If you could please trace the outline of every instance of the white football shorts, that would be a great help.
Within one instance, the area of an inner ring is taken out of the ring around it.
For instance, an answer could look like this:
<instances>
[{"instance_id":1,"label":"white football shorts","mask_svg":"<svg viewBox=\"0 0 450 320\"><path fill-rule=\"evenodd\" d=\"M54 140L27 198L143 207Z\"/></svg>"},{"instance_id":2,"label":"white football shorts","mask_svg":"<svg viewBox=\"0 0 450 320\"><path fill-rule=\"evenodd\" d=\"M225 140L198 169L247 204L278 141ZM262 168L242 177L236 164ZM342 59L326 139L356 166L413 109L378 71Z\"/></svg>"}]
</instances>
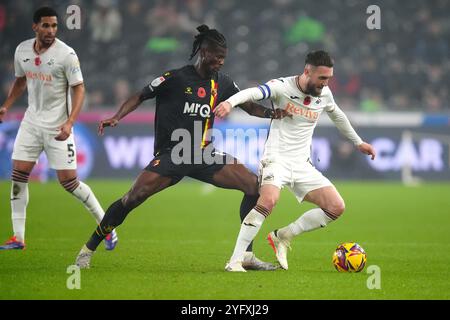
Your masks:
<instances>
[{"instance_id":1,"label":"white football shorts","mask_svg":"<svg viewBox=\"0 0 450 320\"><path fill-rule=\"evenodd\" d=\"M286 186L294 193L298 201L302 202L305 196L311 191L324 187L333 185L329 180L308 161L303 161L299 163L294 163L291 161L284 161L267 159L263 159L260 164L259 173L259 180L260 186L265 185L272 185L281 189Z\"/></svg>"},{"instance_id":2,"label":"white football shorts","mask_svg":"<svg viewBox=\"0 0 450 320\"><path fill-rule=\"evenodd\" d=\"M45 152L49 163L49 167L56 170L74 170L77 168L76 153L76 149L73 132L66 141L58 141L54 139L58 134L58 132L50 132L39 127L30 124L26 122L22 122L15 140L12 156L12 160L19 160L32 162L36 162L43 151Z\"/></svg>"}]
</instances>

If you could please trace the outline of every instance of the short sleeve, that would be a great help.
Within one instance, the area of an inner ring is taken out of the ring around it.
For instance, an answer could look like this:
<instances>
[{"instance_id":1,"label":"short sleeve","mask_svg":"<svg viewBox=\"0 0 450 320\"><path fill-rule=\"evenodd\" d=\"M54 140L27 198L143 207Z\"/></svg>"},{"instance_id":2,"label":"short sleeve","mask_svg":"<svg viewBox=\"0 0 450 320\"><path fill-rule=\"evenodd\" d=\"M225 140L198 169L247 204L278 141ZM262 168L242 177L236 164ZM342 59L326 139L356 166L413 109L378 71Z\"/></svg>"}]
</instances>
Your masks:
<instances>
[{"instance_id":1,"label":"short sleeve","mask_svg":"<svg viewBox=\"0 0 450 320\"><path fill-rule=\"evenodd\" d=\"M240 91L239 87L238 86L231 78L227 77L224 79L226 79L224 85L225 88L223 93L221 97L220 96L222 102Z\"/></svg>"},{"instance_id":2,"label":"short sleeve","mask_svg":"<svg viewBox=\"0 0 450 320\"><path fill-rule=\"evenodd\" d=\"M18 46L15 52L14 59L15 77L24 77L25 75L25 73L20 63L20 60L18 50L19 52L19 48Z\"/></svg>"},{"instance_id":3,"label":"short sleeve","mask_svg":"<svg viewBox=\"0 0 450 320\"><path fill-rule=\"evenodd\" d=\"M64 62L64 72L66 77L70 87L79 84L83 82L83 78L80 65L79 60L75 52L71 51L67 56Z\"/></svg>"},{"instance_id":4,"label":"short sleeve","mask_svg":"<svg viewBox=\"0 0 450 320\"><path fill-rule=\"evenodd\" d=\"M141 99L144 100L155 98L159 93L167 87L168 80L173 76L173 72L171 71L167 71L169 72L166 72L162 75L154 79L147 85L142 89L141 94Z\"/></svg>"}]
</instances>

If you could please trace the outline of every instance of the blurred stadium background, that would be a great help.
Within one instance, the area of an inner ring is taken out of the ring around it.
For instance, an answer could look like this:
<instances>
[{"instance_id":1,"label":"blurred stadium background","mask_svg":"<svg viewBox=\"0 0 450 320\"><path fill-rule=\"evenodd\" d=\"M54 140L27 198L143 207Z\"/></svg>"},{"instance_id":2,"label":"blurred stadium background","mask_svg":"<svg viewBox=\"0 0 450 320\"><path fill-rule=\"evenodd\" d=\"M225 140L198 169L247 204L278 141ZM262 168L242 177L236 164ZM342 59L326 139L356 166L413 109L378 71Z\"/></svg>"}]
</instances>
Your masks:
<instances>
[{"instance_id":1,"label":"blurred stadium background","mask_svg":"<svg viewBox=\"0 0 450 320\"><path fill-rule=\"evenodd\" d=\"M80 59L87 91L84 109L75 128L78 153L78 173L82 180L86 178L105 208L123 194L137 174L152 159L154 102L148 101L100 138L96 133L98 121L113 113L127 97L167 70L187 64L197 26L204 23L216 28L227 37L229 50L224 69L242 89L278 77L301 73L308 50L327 49L335 59L335 76L330 85L337 101L362 137L378 150L377 160L370 161L341 136L324 114L314 134L313 159L316 166L336 184L346 201L348 214L325 230L301 236L291 256L289 272L233 274L222 272L225 261L232 249L238 230L237 209L241 199L240 192L211 188L201 184L183 184L159 194L139 207L119 230L121 243L112 255L99 249L92 270L83 273L82 290L66 290L67 266L73 263L76 254L95 226L90 216L54 180L42 187L38 181L52 180L54 176L43 155L33 172L27 228L27 252L5 252L0 255L0 298L105 299L123 298L152 299L301 299L384 299L449 298L448 265L449 236L450 120L449 90L450 0L410 1L383 0L304 1L292 0L243 1L170 0L146 1L84 0L56 1L1 0L0 5L0 104L4 101L14 79L13 58L15 48L21 41L34 37L31 27L33 10L43 5L53 6L60 14L58 37L75 49ZM216 121L215 126L226 138L218 147L235 155L255 171L270 121L249 116L236 110L227 121ZM0 127L0 242L11 234L9 197L12 146L27 103L25 94L13 107ZM367 290L366 274L342 275L332 270L331 255L337 244L344 241L357 241L368 251L368 264L380 266L383 273L382 290ZM263 241L268 232L297 218L310 204L298 206L295 198L286 193L256 239L255 248L261 258L273 261L272 253ZM81 30L70 30L66 27L67 7L73 3L81 8ZM381 8L381 30L368 30L366 7L374 4ZM406 188L403 184L414 185L429 182L416 188ZM226 136L229 129L242 135Z\"/></svg>"},{"instance_id":2,"label":"blurred stadium background","mask_svg":"<svg viewBox=\"0 0 450 320\"><path fill-rule=\"evenodd\" d=\"M325 115L317 128L313 148L315 165L331 178L354 179L401 179L414 182L416 177L434 180L449 179L450 110L449 99L450 67L449 56L450 22L448 16L450 1L444 0L399 2L395 1L309 1L275 0L261 2L229 0L216 2L202 0L126 1L106 0L84 1L47 1L5 0L0 5L0 101L4 101L14 78L13 55L18 43L34 36L31 27L32 12L38 7L45 4L55 7L61 16L58 37L75 49L80 59L87 90L85 105L77 129L81 177L128 177L137 173L152 157L152 129L154 102L148 102L126 120L123 125L100 138L95 135L96 122L101 118L115 111L126 98L166 70L187 64L197 26L206 23L218 29L227 37L229 52L223 71L231 75L242 89L277 77L301 73L305 54L310 50L324 48L335 58L335 76L330 85L341 108L346 111L363 138L374 144L379 151L379 158L373 163L353 152L352 146L340 137ZM244 137L239 146L247 146L237 151L229 140L223 148L239 157L254 169L265 138L268 122L237 112L226 122L217 122L216 127L224 132L226 128L256 129L258 146L255 150ZM9 113L8 122L0 127L0 177L8 180L10 168L9 158L18 123L27 104L25 94ZM66 26L67 8L71 3L81 7L81 30L69 30ZM381 30L370 30L366 27L367 7L377 3L381 9ZM44 156L33 175L44 180L49 176Z\"/></svg>"}]
</instances>

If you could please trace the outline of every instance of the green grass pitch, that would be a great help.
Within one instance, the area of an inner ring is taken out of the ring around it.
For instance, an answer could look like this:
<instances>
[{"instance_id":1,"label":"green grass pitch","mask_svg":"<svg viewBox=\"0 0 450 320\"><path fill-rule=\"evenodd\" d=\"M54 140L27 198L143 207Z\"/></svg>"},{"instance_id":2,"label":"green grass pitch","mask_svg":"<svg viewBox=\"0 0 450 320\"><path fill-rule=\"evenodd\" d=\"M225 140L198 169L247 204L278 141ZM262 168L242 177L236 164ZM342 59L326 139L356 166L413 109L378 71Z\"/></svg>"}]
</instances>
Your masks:
<instances>
[{"instance_id":1,"label":"green grass pitch","mask_svg":"<svg viewBox=\"0 0 450 320\"><path fill-rule=\"evenodd\" d=\"M396 183L364 183L336 182L337 186L345 200L347 209L341 218L324 229L302 235L294 240L293 249L289 254L289 271L226 273L223 268L233 249L239 228L238 210L241 198L240 192L213 188L194 182L181 183L156 195L130 214L123 225L118 228L120 242L115 251L107 252L102 244L93 258L91 269L81 271L81 289L68 290L66 283L68 278L67 267L72 264L80 248L94 230L95 224L92 218L82 206L56 183L44 184L31 183L27 222L27 249L23 251L0 251L0 299L450 299L450 184L427 184L417 187L405 187ZM291 222L311 206L307 204L299 205L291 193L285 190L275 210L265 223L256 239L255 252L263 260L276 261L273 253L266 240L267 232ZM331 264L331 256L336 246L343 241L356 241L366 250L368 257L366 269L356 274L338 273ZM132 181L87 181L105 208L129 189ZM11 234L9 195L10 183L3 180L0 184L0 241L6 240ZM371 275L366 272L370 265L380 266L381 289L368 289L367 282Z\"/></svg>"}]
</instances>

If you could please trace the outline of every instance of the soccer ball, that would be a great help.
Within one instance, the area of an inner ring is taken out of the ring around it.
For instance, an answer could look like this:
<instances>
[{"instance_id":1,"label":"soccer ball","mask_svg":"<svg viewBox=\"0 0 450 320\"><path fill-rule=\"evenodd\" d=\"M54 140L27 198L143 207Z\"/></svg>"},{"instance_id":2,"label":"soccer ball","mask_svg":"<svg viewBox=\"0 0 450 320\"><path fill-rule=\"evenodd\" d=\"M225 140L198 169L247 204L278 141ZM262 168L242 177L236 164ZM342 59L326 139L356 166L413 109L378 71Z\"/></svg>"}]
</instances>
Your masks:
<instances>
[{"instance_id":1,"label":"soccer ball","mask_svg":"<svg viewBox=\"0 0 450 320\"><path fill-rule=\"evenodd\" d=\"M358 244L354 242L346 242L339 245L334 252L332 262L336 269L340 272L359 272L363 270L365 266L367 258L366 254L363 248Z\"/></svg>"}]
</instances>

